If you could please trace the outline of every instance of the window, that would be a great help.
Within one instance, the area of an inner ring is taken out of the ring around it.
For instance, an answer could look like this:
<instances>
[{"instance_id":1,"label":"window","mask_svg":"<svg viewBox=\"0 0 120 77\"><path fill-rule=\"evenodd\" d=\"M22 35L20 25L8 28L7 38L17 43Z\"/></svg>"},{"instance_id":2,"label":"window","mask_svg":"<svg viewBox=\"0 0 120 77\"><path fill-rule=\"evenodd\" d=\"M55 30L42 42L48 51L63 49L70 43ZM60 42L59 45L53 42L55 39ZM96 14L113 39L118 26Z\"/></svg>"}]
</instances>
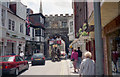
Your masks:
<instances>
[{"instance_id":1,"label":"window","mask_svg":"<svg viewBox=\"0 0 120 77\"><path fill-rule=\"evenodd\" d=\"M20 32L23 33L23 24L20 24Z\"/></svg>"},{"instance_id":2,"label":"window","mask_svg":"<svg viewBox=\"0 0 120 77\"><path fill-rule=\"evenodd\" d=\"M40 36L41 34L41 28L40 30L39 28L35 30L35 36Z\"/></svg>"},{"instance_id":3,"label":"window","mask_svg":"<svg viewBox=\"0 0 120 77\"><path fill-rule=\"evenodd\" d=\"M11 19L9 19L8 23L9 21L8 25L8 29L11 30Z\"/></svg>"},{"instance_id":4,"label":"window","mask_svg":"<svg viewBox=\"0 0 120 77\"><path fill-rule=\"evenodd\" d=\"M62 26L65 27L66 27L67 23L68 22L62 22Z\"/></svg>"},{"instance_id":5,"label":"window","mask_svg":"<svg viewBox=\"0 0 120 77\"><path fill-rule=\"evenodd\" d=\"M15 21L12 21L10 18L8 21L8 29L14 31L15 31Z\"/></svg>"},{"instance_id":6,"label":"window","mask_svg":"<svg viewBox=\"0 0 120 77\"><path fill-rule=\"evenodd\" d=\"M34 29L32 29L32 37L34 37Z\"/></svg>"},{"instance_id":7,"label":"window","mask_svg":"<svg viewBox=\"0 0 120 77\"><path fill-rule=\"evenodd\" d=\"M22 57L19 57L20 61L24 61Z\"/></svg>"},{"instance_id":8,"label":"window","mask_svg":"<svg viewBox=\"0 0 120 77\"><path fill-rule=\"evenodd\" d=\"M5 26L5 11L6 10L2 9L2 14L1 12L2 20L1 18L2 24L2 26Z\"/></svg>"},{"instance_id":9,"label":"window","mask_svg":"<svg viewBox=\"0 0 120 77\"><path fill-rule=\"evenodd\" d=\"M23 61L24 61L21 57L17 56L16 56L15 60L16 62Z\"/></svg>"},{"instance_id":10,"label":"window","mask_svg":"<svg viewBox=\"0 0 120 77\"><path fill-rule=\"evenodd\" d=\"M42 36L44 36L44 30L42 30Z\"/></svg>"},{"instance_id":11,"label":"window","mask_svg":"<svg viewBox=\"0 0 120 77\"><path fill-rule=\"evenodd\" d=\"M0 63L1 61L6 62L13 62L14 58L15 57L0 57Z\"/></svg>"},{"instance_id":12,"label":"window","mask_svg":"<svg viewBox=\"0 0 120 77\"><path fill-rule=\"evenodd\" d=\"M12 21L12 31L16 30L15 29L15 23L16 22Z\"/></svg>"},{"instance_id":13,"label":"window","mask_svg":"<svg viewBox=\"0 0 120 77\"><path fill-rule=\"evenodd\" d=\"M74 21L70 22L70 33L73 32L73 22Z\"/></svg>"}]
</instances>

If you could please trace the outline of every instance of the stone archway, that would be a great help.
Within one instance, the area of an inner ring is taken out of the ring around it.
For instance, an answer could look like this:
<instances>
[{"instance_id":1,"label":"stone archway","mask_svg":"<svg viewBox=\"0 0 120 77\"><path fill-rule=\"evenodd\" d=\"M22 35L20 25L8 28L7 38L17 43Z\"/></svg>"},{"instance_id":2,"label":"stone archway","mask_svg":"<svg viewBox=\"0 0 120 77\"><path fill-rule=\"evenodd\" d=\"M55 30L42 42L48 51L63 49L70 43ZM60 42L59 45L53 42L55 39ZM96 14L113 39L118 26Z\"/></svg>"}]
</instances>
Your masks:
<instances>
[{"instance_id":1,"label":"stone archway","mask_svg":"<svg viewBox=\"0 0 120 77\"><path fill-rule=\"evenodd\" d=\"M69 50L68 52L69 42L69 37L67 35L57 34L52 34L50 35L51 34L47 35L47 37L45 39L45 54L47 58L49 55L49 42L50 38L49 37L54 36L58 35L57 36L61 37L61 38L65 43L65 50L68 55Z\"/></svg>"}]
</instances>

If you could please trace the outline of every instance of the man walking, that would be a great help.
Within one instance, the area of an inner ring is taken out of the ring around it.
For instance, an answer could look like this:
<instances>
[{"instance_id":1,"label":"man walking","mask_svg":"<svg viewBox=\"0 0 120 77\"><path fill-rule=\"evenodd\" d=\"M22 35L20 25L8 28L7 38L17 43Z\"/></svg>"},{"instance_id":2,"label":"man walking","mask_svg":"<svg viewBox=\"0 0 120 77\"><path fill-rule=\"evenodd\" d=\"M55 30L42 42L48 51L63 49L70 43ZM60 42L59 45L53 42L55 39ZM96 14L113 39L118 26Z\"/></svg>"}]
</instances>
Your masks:
<instances>
[{"instance_id":1,"label":"man walking","mask_svg":"<svg viewBox=\"0 0 120 77\"><path fill-rule=\"evenodd\" d=\"M79 72L81 62L82 60L82 50L81 52L80 48L79 46L77 51L78 53L78 59L77 66Z\"/></svg>"},{"instance_id":2,"label":"man walking","mask_svg":"<svg viewBox=\"0 0 120 77\"><path fill-rule=\"evenodd\" d=\"M20 55L24 60L24 54L22 50L20 53Z\"/></svg>"}]
</instances>

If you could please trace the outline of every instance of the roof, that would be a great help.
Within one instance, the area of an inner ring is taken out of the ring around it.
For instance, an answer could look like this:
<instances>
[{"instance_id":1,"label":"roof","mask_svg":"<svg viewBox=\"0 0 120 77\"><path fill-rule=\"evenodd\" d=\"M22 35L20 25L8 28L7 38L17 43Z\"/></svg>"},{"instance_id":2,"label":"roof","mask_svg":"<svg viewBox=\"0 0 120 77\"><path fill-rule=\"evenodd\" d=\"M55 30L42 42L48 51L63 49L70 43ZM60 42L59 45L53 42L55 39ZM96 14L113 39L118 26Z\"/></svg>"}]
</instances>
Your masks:
<instances>
[{"instance_id":1,"label":"roof","mask_svg":"<svg viewBox=\"0 0 120 77\"><path fill-rule=\"evenodd\" d=\"M28 16L39 15L40 15L44 18L46 17L41 13L34 13L36 14L31 14Z\"/></svg>"}]
</instances>

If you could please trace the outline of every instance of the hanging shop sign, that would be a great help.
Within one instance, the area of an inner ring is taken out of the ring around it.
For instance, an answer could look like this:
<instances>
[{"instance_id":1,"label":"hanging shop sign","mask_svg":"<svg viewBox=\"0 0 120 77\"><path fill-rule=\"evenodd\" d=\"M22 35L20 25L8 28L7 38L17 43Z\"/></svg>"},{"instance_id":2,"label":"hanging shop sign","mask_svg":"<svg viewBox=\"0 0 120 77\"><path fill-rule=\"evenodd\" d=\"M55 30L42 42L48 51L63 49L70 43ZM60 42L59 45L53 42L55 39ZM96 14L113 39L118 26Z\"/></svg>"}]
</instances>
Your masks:
<instances>
[{"instance_id":1,"label":"hanging shop sign","mask_svg":"<svg viewBox=\"0 0 120 77\"><path fill-rule=\"evenodd\" d=\"M54 41L50 41L49 43L50 45L54 44Z\"/></svg>"},{"instance_id":2,"label":"hanging shop sign","mask_svg":"<svg viewBox=\"0 0 120 77\"><path fill-rule=\"evenodd\" d=\"M61 40L59 40L58 39L57 44L61 45Z\"/></svg>"}]
</instances>

